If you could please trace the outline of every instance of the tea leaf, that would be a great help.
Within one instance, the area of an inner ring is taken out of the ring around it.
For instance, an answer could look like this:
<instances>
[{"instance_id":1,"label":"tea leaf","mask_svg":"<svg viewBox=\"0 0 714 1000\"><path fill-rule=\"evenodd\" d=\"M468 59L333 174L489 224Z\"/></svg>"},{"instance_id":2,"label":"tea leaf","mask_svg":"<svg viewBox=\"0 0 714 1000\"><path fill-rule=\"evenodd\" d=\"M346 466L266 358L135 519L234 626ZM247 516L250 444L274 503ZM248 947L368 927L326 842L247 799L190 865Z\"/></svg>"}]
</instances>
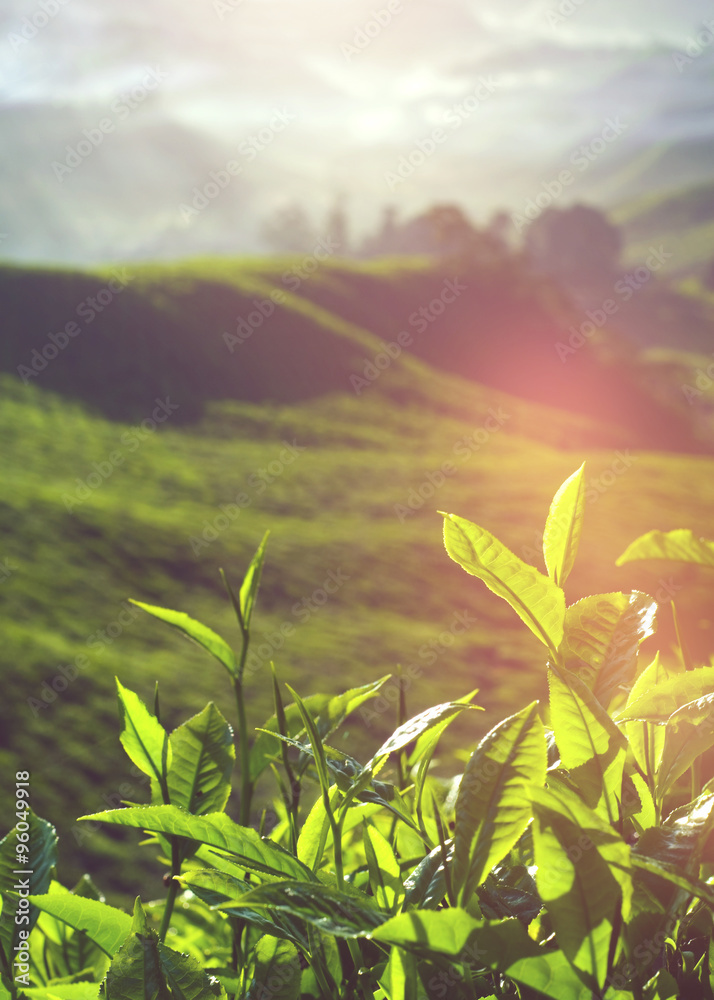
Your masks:
<instances>
[{"instance_id":1,"label":"tea leaf","mask_svg":"<svg viewBox=\"0 0 714 1000\"><path fill-rule=\"evenodd\" d=\"M584 478L585 462L579 469L565 481L556 494L550 508L545 527L543 539L543 549L545 562L549 575L558 586L562 586L571 572L577 553L583 523L585 499Z\"/></svg>"},{"instance_id":2,"label":"tea leaf","mask_svg":"<svg viewBox=\"0 0 714 1000\"><path fill-rule=\"evenodd\" d=\"M562 641L565 613L565 597L563 591L549 578L517 557L490 533L467 520L452 514L444 514L444 542L448 555L470 574L479 578L496 594L506 600L536 636L553 654Z\"/></svg>"},{"instance_id":3,"label":"tea leaf","mask_svg":"<svg viewBox=\"0 0 714 1000\"><path fill-rule=\"evenodd\" d=\"M206 650L222 664L228 672L232 679L237 676L237 662L234 652L226 642L216 633L206 626L191 618L187 614L146 604L135 600L129 601L151 615L177 629Z\"/></svg>"},{"instance_id":4,"label":"tea leaf","mask_svg":"<svg viewBox=\"0 0 714 1000\"><path fill-rule=\"evenodd\" d=\"M455 853L453 876L454 889L461 904L466 905L475 888L483 883L490 870L505 857L531 821L530 789L544 784L547 753L544 729L538 714L538 703L534 702L520 712L503 721L483 739L469 760L462 779L456 804Z\"/></svg>"}]
</instances>

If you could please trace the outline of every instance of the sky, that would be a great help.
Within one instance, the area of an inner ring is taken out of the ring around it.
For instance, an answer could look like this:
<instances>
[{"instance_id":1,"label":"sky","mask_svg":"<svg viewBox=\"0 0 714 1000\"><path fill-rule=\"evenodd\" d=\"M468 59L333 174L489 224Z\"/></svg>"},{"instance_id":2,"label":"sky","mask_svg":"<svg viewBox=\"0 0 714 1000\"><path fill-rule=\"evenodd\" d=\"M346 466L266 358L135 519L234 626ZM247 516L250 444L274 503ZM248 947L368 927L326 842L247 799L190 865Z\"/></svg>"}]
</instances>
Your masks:
<instances>
[{"instance_id":1,"label":"sky","mask_svg":"<svg viewBox=\"0 0 714 1000\"><path fill-rule=\"evenodd\" d=\"M581 143L596 142L609 121L619 117L625 126L617 140L579 181L582 196L612 204L632 196L638 180L626 178L658 143L705 144L712 135L712 48L703 43L689 65L677 65L676 60L714 14L708 0L442 0L104 0L10 0L0 10L0 162L4 194L0 196L0 252L28 257L76 252L75 257L164 251L172 239L180 247L233 239L237 249L259 247L261 220L292 202L304 203L317 221L336 197L345 196L358 229L372 226L386 202L408 215L439 201L458 201L478 219L501 207L516 211L564 166ZM180 208L236 155L243 170L220 200L192 218ZM63 173L70 152L104 120L113 127L78 165ZM671 183L682 166L678 161L648 175L647 185ZM700 180L705 155L687 158L682 181ZM426 159L409 173L421 151Z\"/></svg>"}]
</instances>

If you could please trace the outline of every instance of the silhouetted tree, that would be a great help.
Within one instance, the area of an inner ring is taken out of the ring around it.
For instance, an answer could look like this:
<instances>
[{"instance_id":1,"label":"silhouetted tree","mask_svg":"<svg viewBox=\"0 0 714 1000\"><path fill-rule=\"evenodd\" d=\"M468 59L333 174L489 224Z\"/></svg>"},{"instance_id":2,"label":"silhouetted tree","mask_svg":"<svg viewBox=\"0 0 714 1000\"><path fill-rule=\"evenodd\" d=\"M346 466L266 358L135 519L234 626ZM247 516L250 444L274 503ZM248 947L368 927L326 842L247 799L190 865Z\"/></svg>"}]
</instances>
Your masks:
<instances>
[{"instance_id":1,"label":"silhouetted tree","mask_svg":"<svg viewBox=\"0 0 714 1000\"><path fill-rule=\"evenodd\" d=\"M261 234L271 248L279 252L294 253L306 253L312 250L316 241L316 235L308 216L304 209L295 202L277 210L263 223Z\"/></svg>"},{"instance_id":2,"label":"silhouetted tree","mask_svg":"<svg viewBox=\"0 0 714 1000\"><path fill-rule=\"evenodd\" d=\"M600 211L588 206L578 204L565 209L547 208L526 230L525 247L527 256L538 269L553 276L583 280L597 280L610 277L617 268L622 247L622 237L619 229Z\"/></svg>"},{"instance_id":3,"label":"silhouetted tree","mask_svg":"<svg viewBox=\"0 0 714 1000\"><path fill-rule=\"evenodd\" d=\"M503 252L507 252L511 247L513 243L513 226L512 219L506 211L501 210L493 214L486 227L485 233L492 238L497 245L501 248Z\"/></svg>"},{"instance_id":4,"label":"silhouetted tree","mask_svg":"<svg viewBox=\"0 0 714 1000\"><path fill-rule=\"evenodd\" d=\"M328 213L325 234L330 243L338 245L335 253L339 256L346 256L350 251L349 227L344 198L340 196L335 201Z\"/></svg>"},{"instance_id":5,"label":"silhouetted tree","mask_svg":"<svg viewBox=\"0 0 714 1000\"><path fill-rule=\"evenodd\" d=\"M505 251L503 244L489 233L476 228L459 206L452 204L434 205L422 214L398 224L395 209L390 206L384 209L381 226L376 235L365 240L361 252L366 256L385 254L427 254L440 257L455 258L464 263L493 259L502 256Z\"/></svg>"}]
</instances>

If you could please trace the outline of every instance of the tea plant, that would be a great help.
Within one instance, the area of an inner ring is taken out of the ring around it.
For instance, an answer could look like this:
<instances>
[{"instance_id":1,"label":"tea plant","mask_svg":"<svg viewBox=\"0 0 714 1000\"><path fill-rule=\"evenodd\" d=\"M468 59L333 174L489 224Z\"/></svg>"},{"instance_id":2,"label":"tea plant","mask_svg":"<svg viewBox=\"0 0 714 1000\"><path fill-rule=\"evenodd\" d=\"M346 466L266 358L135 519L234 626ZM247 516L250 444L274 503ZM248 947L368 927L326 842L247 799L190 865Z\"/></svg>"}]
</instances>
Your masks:
<instances>
[{"instance_id":1,"label":"tea plant","mask_svg":"<svg viewBox=\"0 0 714 1000\"><path fill-rule=\"evenodd\" d=\"M600 998L714 997L714 869L705 850L714 824L714 782L702 784L700 758L714 743L714 665L640 661L640 645L655 629L656 602L642 592L597 594L567 606L564 588L575 561L584 515L584 466L557 491L543 532L546 575L517 557L486 530L457 515L444 514L444 541L449 556L505 600L542 644L549 685L548 705L529 704L490 730L471 755L462 774L448 781L429 773L440 736L457 716L474 710L473 692L408 719L402 699L397 730L363 763L333 746L333 736L350 713L378 694L388 677L335 695L299 695L271 673L275 713L250 738L244 671L267 539L263 540L237 592L223 578L241 630L238 655L219 635L182 613L141 604L143 610L188 635L226 668L236 699L240 777L236 822L227 813L236 753L233 730L214 703L170 733L162 726L158 693L151 708L117 680L122 746L150 782L151 800L81 818L144 830L167 869L165 901L136 900L132 915L108 905L87 875L70 891L55 878L57 839L53 826L33 814L18 791L18 824L0 843L2 998L161 1000L360 998L367 1000L505 997ZM657 558L714 567L714 544L682 531L651 532L634 542L617 562ZM256 786L270 772L277 784L274 825L267 836L265 812L257 830L249 825Z\"/></svg>"}]
</instances>

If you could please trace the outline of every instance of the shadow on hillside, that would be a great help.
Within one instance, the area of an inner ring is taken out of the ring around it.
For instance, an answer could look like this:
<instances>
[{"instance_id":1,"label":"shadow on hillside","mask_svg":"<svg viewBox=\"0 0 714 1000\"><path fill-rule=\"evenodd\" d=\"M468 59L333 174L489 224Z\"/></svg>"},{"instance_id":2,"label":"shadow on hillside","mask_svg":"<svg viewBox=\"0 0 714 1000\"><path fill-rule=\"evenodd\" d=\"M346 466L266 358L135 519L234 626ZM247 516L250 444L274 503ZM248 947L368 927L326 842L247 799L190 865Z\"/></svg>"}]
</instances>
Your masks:
<instances>
[{"instance_id":1,"label":"shadow on hillside","mask_svg":"<svg viewBox=\"0 0 714 1000\"><path fill-rule=\"evenodd\" d=\"M567 343L573 318L564 296L552 285L529 274L515 257L464 275L414 265L405 259L364 266L332 261L295 287L270 259L258 268L224 261L180 268L117 269L104 275L52 270L0 269L0 296L5 333L0 347L0 368L30 383L77 398L111 419L131 422L149 418L158 402L168 398L176 409L175 423L199 421L209 400L234 399L255 403L292 404L336 392L352 392L351 376L373 372L381 341L395 345L401 333L403 347L380 359L393 371L379 385L386 390L392 376L399 375L399 398L411 384L417 404L428 398L424 374L402 364L410 356L435 368L533 402L579 414L624 430L627 445L701 452L685 415L655 399L623 356L608 364L586 344L564 356L558 345Z\"/></svg>"}]
</instances>

